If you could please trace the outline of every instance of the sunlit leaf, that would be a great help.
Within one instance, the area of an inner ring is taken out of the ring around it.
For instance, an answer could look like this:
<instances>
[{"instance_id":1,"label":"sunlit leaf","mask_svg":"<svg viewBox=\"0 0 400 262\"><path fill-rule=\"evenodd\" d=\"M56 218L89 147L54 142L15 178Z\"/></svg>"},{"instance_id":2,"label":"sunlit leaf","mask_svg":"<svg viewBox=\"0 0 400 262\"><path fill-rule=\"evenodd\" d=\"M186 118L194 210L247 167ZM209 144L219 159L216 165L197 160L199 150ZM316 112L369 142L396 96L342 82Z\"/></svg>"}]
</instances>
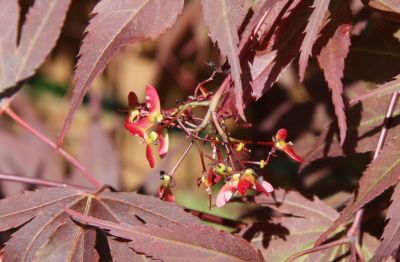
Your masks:
<instances>
[{"instance_id":1,"label":"sunlit leaf","mask_svg":"<svg viewBox=\"0 0 400 262\"><path fill-rule=\"evenodd\" d=\"M385 96L365 100L358 104L354 104L346 111L348 126L347 139L342 148L334 133L335 126L332 124L326 127L326 130L322 131L320 136L314 143L309 146L309 152L304 155L304 161L300 168L302 169L310 163L315 160L327 157L333 157L345 155L350 155L354 153L364 153L374 151L378 142L381 128L384 123L387 107L390 101L390 97ZM396 107L392 116L392 120L388 132L388 139L393 138L400 130L399 120L400 108ZM368 93L364 83L359 83L349 88L350 97L358 97Z\"/></svg>"},{"instance_id":2,"label":"sunlit leaf","mask_svg":"<svg viewBox=\"0 0 400 262\"><path fill-rule=\"evenodd\" d=\"M328 206L316 197L308 199L296 192L286 192L283 190L275 190L275 199L261 195L255 198L255 202L262 206L268 206L281 214L268 221L261 229L264 234L259 234L251 240L252 245L261 250L265 260L270 261L284 261L297 252L305 250L313 247L314 243L318 238L331 224L340 215L336 210ZM347 245L320 251L312 254L301 257L302 261L330 261L335 257L342 255L346 258L349 254L349 250ZM364 242L363 251L366 258L370 258L377 245L377 241L369 240L374 239L366 234L362 237ZM251 231L251 225L249 231Z\"/></svg>"},{"instance_id":3,"label":"sunlit leaf","mask_svg":"<svg viewBox=\"0 0 400 262\"><path fill-rule=\"evenodd\" d=\"M363 2L373 9L379 12L386 18L395 21L399 22L400 20L400 2L396 0L363 0Z\"/></svg>"},{"instance_id":4,"label":"sunlit leaf","mask_svg":"<svg viewBox=\"0 0 400 262\"><path fill-rule=\"evenodd\" d=\"M33 6L29 10L24 24L22 28L19 41L17 43L19 15L19 11L18 1L4 1L0 2L0 30L2 34L0 38L0 93L6 89L14 86L20 81L30 77L44 60L54 46L59 35L71 0L42 0L35 1Z\"/></svg>"},{"instance_id":5,"label":"sunlit leaf","mask_svg":"<svg viewBox=\"0 0 400 262\"><path fill-rule=\"evenodd\" d=\"M108 63L121 46L130 43L138 42L157 37L175 23L178 14L182 11L184 0L135 0L131 1L119 0L103 0L97 4L92 13L94 16L91 20L89 25L86 29L86 35L79 52L79 61L76 68L75 75L75 84L72 97L70 103L70 109L61 130L58 135L58 145L62 144L64 137L70 126L74 115L81 103L88 89L93 81L105 68ZM168 7L168 12L164 12L166 7Z\"/></svg>"},{"instance_id":6,"label":"sunlit leaf","mask_svg":"<svg viewBox=\"0 0 400 262\"><path fill-rule=\"evenodd\" d=\"M85 192L73 189L52 188L33 192L27 192L22 195L16 195L0 201L0 232L24 224L20 229L13 234L11 239L6 243L4 260L33 261L37 256L64 257L69 253L77 256L86 255L95 258L98 254L89 248L93 243L93 232L73 223L64 209L68 208L117 223L130 225L141 226L146 223L164 226L178 223L189 224L198 224L198 219L183 211L183 209L173 204L167 203L153 197L130 193L116 193L104 191L98 194L89 194ZM90 250L85 250L86 246Z\"/></svg>"},{"instance_id":7,"label":"sunlit leaf","mask_svg":"<svg viewBox=\"0 0 400 262\"><path fill-rule=\"evenodd\" d=\"M368 21L367 27L359 36L353 37L348 57L346 60L345 75L353 79L368 81L381 84L391 81L398 75L400 74L400 63L398 63L400 56L400 40L394 36L398 29L398 23L391 22L383 19L379 20L371 20Z\"/></svg>"},{"instance_id":8,"label":"sunlit leaf","mask_svg":"<svg viewBox=\"0 0 400 262\"><path fill-rule=\"evenodd\" d=\"M330 14L330 20L321 32L321 38L324 42L325 38L329 38L322 48L317 58L320 65L324 72L324 76L332 95L332 100L335 107L335 111L338 121L340 132L340 143L343 144L346 136L347 125L343 99L342 95L343 91L343 86L342 81L345 62L344 61L347 56L349 50L350 42L351 16L351 10L345 1L332 1L331 6L329 10Z\"/></svg>"},{"instance_id":9,"label":"sunlit leaf","mask_svg":"<svg viewBox=\"0 0 400 262\"><path fill-rule=\"evenodd\" d=\"M342 224L351 218L358 210L378 196L391 186L395 185L397 183L400 176L400 155L397 150L400 146L400 139L394 139L387 143L377 159L372 162L364 173L359 182L358 189L353 194L352 198L342 212L340 217L336 219L332 226L319 238L318 243L321 243L325 240Z\"/></svg>"},{"instance_id":10,"label":"sunlit leaf","mask_svg":"<svg viewBox=\"0 0 400 262\"><path fill-rule=\"evenodd\" d=\"M284 2L279 2L273 7L271 12L274 11L271 17L279 18L279 22L274 31L266 49L261 51L255 56L253 64L250 68L252 79L252 94L257 100L276 83L284 71L293 60L298 56L300 47L303 39L303 32L307 23L307 18L311 12L307 1L295 1L287 8ZM284 10L284 16L279 15L282 10Z\"/></svg>"},{"instance_id":11,"label":"sunlit leaf","mask_svg":"<svg viewBox=\"0 0 400 262\"><path fill-rule=\"evenodd\" d=\"M214 43L217 43L222 55L227 58L230 65L232 78L234 82L234 86L236 101L236 106L240 115L244 120L243 90L241 76L242 72L239 59L239 51L238 47L239 43L238 29L241 24L246 13L245 4L245 0L222 0L218 1L210 0L202 0L204 21L210 33L210 35Z\"/></svg>"},{"instance_id":12,"label":"sunlit leaf","mask_svg":"<svg viewBox=\"0 0 400 262\"><path fill-rule=\"evenodd\" d=\"M377 88L367 93L360 96L356 97L351 100L351 103L355 103L357 101L363 100L369 98L385 95L400 91L400 75L398 75L395 80L386 83L381 85L378 85Z\"/></svg>"},{"instance_id":13,"label":"sunlit leaf","mask_svg":"<svg viewBox=\"0 0 400 262\"><path fill-rule=\"evenodd\" d=\"M389 221L384 230L382 237L382 241L375 252L374 257L369 261L374 262L384 261L388 257L396 250L397 250L400 242L400 216L397 214L400 209L400 184L397 185L392 196L392 203L389 208L386 217Z\"/></svg>"},{"instance_id":14,"label":"sunlit leaf","mask_svg":"<svg viewBox=\"0 0 400 262\"><path fill-rule=\"evenodd\" d=\"M177 224L164 227L149 224L142 227L137 227L126 225L122 225L88 216L72 210L69 213L75 218L88 224L108 230L110 234L122 238L131 240L128 245L136 251L150 256L154 259L159 259L164 261L189 260L200 257L208 261L263 261L259 253L251 247L251 245L243 239L228 233L219 232L209 226L193 225L185 225Z\"/></svg>"},{"instance_id":15,"label":"sunlit leaf","mask_svg":"<svg viewBox=\"0 0 400 262\"><path fill-rule=\"evenodd\" d=\"M323 19L328 9L329 4L330 0L315 0L313 6L313 11L310 17L305 30L305 36L300 48L299 68L300 82L304 79L305 70L306 70L309 58L311 54L313 46L317 38L318 34L320 28L323 23Z\"/></svg>"}]
</instances>

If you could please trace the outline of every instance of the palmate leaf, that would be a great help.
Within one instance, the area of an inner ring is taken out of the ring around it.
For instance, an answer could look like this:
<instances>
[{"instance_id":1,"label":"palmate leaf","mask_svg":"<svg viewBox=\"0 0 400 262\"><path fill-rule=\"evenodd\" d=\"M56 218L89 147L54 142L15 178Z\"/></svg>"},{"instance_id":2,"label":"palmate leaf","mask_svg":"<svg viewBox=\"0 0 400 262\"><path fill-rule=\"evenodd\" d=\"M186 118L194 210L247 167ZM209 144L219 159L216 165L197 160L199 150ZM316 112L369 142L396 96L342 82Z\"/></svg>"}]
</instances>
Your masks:
<instances>
[{"instance_id":1,"label":"palmate leaf","mask_svg":"<svg viewBox=\"0 0 400 262\"><path fill-rule=\"evenodd\" d=\"M343 91L343 85L341 80L343 77L343 73L345 64L344 61L349 51L350 41L351 17L351 11L349 5L349 1L332 1L329 10L330 15L329 20L321 31L321 40L327 43L320 43L324 45L317 56L319 64L323 70L324 76L332 95L332 100L334 105L340 131L340 144L343 145L346 135L347 126L346 121L346 117L344 109L344 104L342 95Z\"/></svg>"},{"instance_id":2,"label":"palmate leaf","mask_svg":"<svg viewBox=\"0 0 400 262\"><path fill-rule=\"evenodd\" d=\"M252 96L258 99L275 84L288 66L298 55L303 38L303 32L307 23L307 18L310 13L309 5L309 1L293 1L288 7L285 2L279 1L274 6L271 11L271 15L270 19L278 19L279 22L275 29L273 28L272 36L266 49L259 52L254 58L253 64L250 67L252 79ZM282 17L281 12L285 12Z\"/></svg>"},{"instance_id":3,"label":"palmate leaf","mask_svg":"<svg viewBox=\"0 0 400 262\"><path fill-rule=\"evenodd\" d=\"M82 102L84 96L94 79L103 71L110 60L120 47L130 42L137 42L156 37L165 31L175 23L178 15L182 10L184 2L183 0L134 0L130 1L122 0L103 0L96 5L93 11L94 16L91 20L89 25L86 29L86 35L79 52L80 57L75 72L75 84L72 97L70 103L70 109L61 130L58 135L58 144L61 145L65 135L71 124L73 116ZM167 6L168 12L165 11Z\"/></svg>"},{"instance_id":4,"label":"palmate leaf","mask_svg":"<svg viewBox=\"0 0 400 262\"><path fill-rule=\"evenodd\" d=\"M294 3L290 5L287 0L282 0L278 1L273 1L272 7L270 7L271 1L258 2L253 11L255 12L242 34L239 46L239 51L243 55L249 46L248 44L255 39L249 37L252 35L254 28L262 17L266 15L260 34L262 37L262 41L268 41L271 34L275 32L276 28L276 21L280 19L286 12L289 6L295 5ZM248 65L252 79L251 87L244 90L245 106L251 101L250 97L255 94L257 99L261 94L255 93L254 89L259 87L261 93L264 89L264 84L270 73L268 65L272 62L276 55L277 51L272 51L268 47L263 54L259 54L254 57L254 61ZM223 100L221 110L237 115L237 110L235 101L236 97L233 91L229 90Z\"/></svg>"},{"instance_id":5,"label":"palmate leaf","mask_svg":"<svg viewBox=\"0 0 400 262\"><path fill-rule=\"evenodd\" d=\"M255 4L252 8L253 13L254 13L242 33L238 49L240 53L241 52L248 42L252 40L251 36L253 35L254 30L259 22L265 15L267 16L264 20L263 27L266 28L262 31L267 32L268 30L271 26L267 24L273 23L272 22L276 19L268 19L271 15L271 8L279 2L283 1L284 2L283 0L274 1L270 0L265 0L267 1L260 1Z\"/></svg>"},{"instance_id":6,"label":"palmate leaf","mask_svg":"<svg viewBox=\"0 0 400 262\"><path fill-rule=\"evenodd\" d=\"M46 261L50 262L55 261L99 261L99 256L95 248L96 238L96 232L92 229L87 229L77 226L70 221L68 221L60 225L50 236L48 240L37 253L36 256L37 261Z\"/></svg>"},{"instance_id":7,"label":"palmate leaf","mask_svg":"<svg viewBox=\"0 0 400 262\"><path fill-rule=\"evenodd\" d=\"M117 239L114 237L108 234L107 239L110 249L111 256L114 262L127 262L125 261L140 262L153 261L153 259L145 256L147 255L137 253L127 245L130 243L126 240L122 239Z\"/></svg>"},{"instance_id":8,"label":"palmate leaf","mask_svg":"<svg viewBox=\"0 0 400 262\"><path fill-rule=\"evenodd\" d=\"M370 261L375 262L383 261L393 253L399 247L400 239L400 216L397 214L400 209L400 183L398 183L396 187L392 196L392 203L388 209L386 217L389 221L384 230L382 237L382 241L378 247L373 257Z\"/></svg>"},{"instance_id":9,"label":"palmate leaf","mask_svg":"<svg viewBox=\"0 0 400 262\"><path fill-rule=\"evenodd\" d=\"M266 261L284 261L297 252L313 247L314 243L318 238L332 223L335 219L339 217L339 213L314 196L312 199L308 199L296 192L287 192L279 189L275 191L275 199L262 195L255 197L255 202L262 206L268 206L283 215L275 217L269 222L274 230L266 229L263 235L259 235L251 240L252 245L261 250ZM349 254L349 250L347 245L320 251L300 258L299 261L334 261L335 258L340 257L346 258ZM367 234L363 234L363 252L366 259L371 257L378 244L377 240ZM266 244L267 239L271 240Z\"/></svg>"},{"instance_id":10,"label":"palmate leaf","mask_svg":"<svg viewBox=\"0 0 400 262\"><path fill-rule=\"evenodd\" d=\"M197 260L206 261L264 261L259 253L252 248L248 242L241 238L224 232L218 232L208 226L200 225L187 225L177 224L164 227L149 224L142 227L138 227L114 223L82 214L72 210L68 210L68 213L83 223L87 224L108 230L111 235L130 240L128 245L136 251L150 256L154 259L159 259L163 261L193 261Z\"/></svg>"},{"instance_id":11,"label":"palmate leaf","mask_svg":"<svg viewBox=\"0 0 400 262\"><path fill-rule=\"evenodd\" d=\"M398 31L398 23L393 22L383 19L376 20L370 19L368 21L367 28L361 32L361 34L352 38L352 42L348 56L346 60L345 75L351 79L362 80L381 84L392 81L397 76L400 74L400 63L398 63L400 56L400 42L395 33Z\"/></svg>"},{"instance_id":12,"label":"palmate leaf","mask_svg":"<svg viewBox=\"0 0 400 262\"><path fill-rule=\"evenodd\" d=\"M162 226L179 223L186 224L198 224L199 220L176 205L164 202L156 198L132 193L116 193L105 191L98 194L91 194L73 189L52 188L33 192L27 192L22 195L17 195L0 201L0 231L6 230L26 224L12 235L11 239L6 244L4 257L5 261L31 261L35 259L73 257L88 257L87 261L96 260L97 254L93 249L94 237L94 230L80 227L74 223L63 209L67 208L116 223L127 224L134 226L141 226L146 223Z\"/></svg>"},{"instance_id":13,"label":"palmate leaf","mask_svg":"<svg viewBox=\"0 0 400 262\"><path fill-rule=\"evenodd\" d=\"M44 60L54 46L59 35L71 0L39 0L34 2L33 7L29 9L26 19L21 32L19 43L17 42L19 17L20 9L19 11L18 1L0 1L0 30L2 33L0 37L0 94L8 88L15 86L18 82L31 76L38 67Z\"/></svg>"},{"instance_id":14,"label":"palmate leaf","mask_svg":"<svg viewBox=\"0 0 400 262\"><path fill-rule=\"evenodd\" d=\"M360 96L356 97L351 100L351 103L355 103L357 101L363 100L368 98L390 94L396 92L400 92L400 75L398 75L394 80L381 85L378 85L377 88L367 93Z\"/></svg>"},{"instance_id":15,"label":"palmate leaf","mask_svg":"<svg viewBox=\"0 0 400 262\"><path fill-rule=\"evenodd\" d=\"M363 0L363 2L373 9L381 13L385 18L393 20L399 22L400 20L400 2L396 0Z\"/></svg>"},{"instance_id":16,"label":"palmate leaf","mask_svg":"<svg viewBox=\"0 0 400 262\"><path fill-rule=\"evenodd\" d=\"M223 57L227 57L229 63L231 68L231 74L234 84L236 107L240 116L245 119L244 113L243 90L241 76L242 72L239 57L239 51L238 47L239 43L238 29L242 23L247 11L245 8L245 0L222 0L218 1L212 0L202 0L203 12L204 20L214 44L217 43Z\"/></svg>"},{"instance_id":17,"label":"palmate leaf","mask_svg":"<svg viewBox=\"0 0 400 262\"><path fill-rule=\"evenodd\" d=\"M303 81L309 58L311 54L313 46L316 40L326 12L327 12L330 0L315 0L313 6L313 11L310 17L305 30L305 36L300 48L299 69L300 81Z\"/></svg>"},{"instance_id":18,"label":"palmate leaf","mask_svg":"<svg viewBox=\"0 0 400 262\"><path fill-rule=\"evenodd\" d=\"M389 141L382 151L377 159L372 162L364 173L359 182L358 187L352 198L342 212L340 217L334 221L333 225L328 230L322 234L317 243L320 244L324 241L342 224L346 222L352 217L354 213L378 196L391 186L395 185L398 181L400 177L400 154L398 150L400 147L400 139L397 138Z\"/></svg>"},{"instance_id":19,"label":"palmate leaf","mask_svg":"<svg viewBox=\"0 0 400 262\"><path fill-rule=\"evenodd\" d=\"M375 150L380 135L380 131L384 122L387 108L382 105L388 105L391 97L385 96L365 100L360 103L354 104L346 111L348 126L347 139L342 148L333 131L336 126L332 123L323 130L320 137L313 143L309 147L309 151L304 156L304 161L299 168L304 169L307 165L316 160L326 157L335 157L345 155L349 156L355 153L365 153ZM388 141L400 132L399 117L400 119L400 109L398 106L394 111L388 133ZM368 92L365 83L360 83L348 87L349 97L359 97Z\"/></svg>"}]
</instances>

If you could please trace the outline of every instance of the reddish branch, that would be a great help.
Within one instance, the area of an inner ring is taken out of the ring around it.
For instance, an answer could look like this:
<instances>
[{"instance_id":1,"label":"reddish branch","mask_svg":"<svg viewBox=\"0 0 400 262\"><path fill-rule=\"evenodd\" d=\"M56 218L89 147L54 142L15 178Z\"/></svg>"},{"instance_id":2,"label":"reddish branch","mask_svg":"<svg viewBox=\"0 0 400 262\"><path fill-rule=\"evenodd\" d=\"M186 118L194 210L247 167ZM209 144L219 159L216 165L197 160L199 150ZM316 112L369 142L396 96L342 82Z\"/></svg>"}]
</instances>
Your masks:
<instances>
[{"instance_id":1,"label":"reddish branch","mask_svg":"<svg viewBox=\"0 0 400 262\"><path fill-rule=\"evenodd\" d=\"M89 190L93 190L90 188L88 188L77 185L70 184L58 182L42 179L35 178L31 178L20 176L8 174L0 173L0 180L4 181L8 181L12 182L29 184L39 186L52 187L69 188L78 189L86 191Z\"/></svg>"},{"instance_id":2,"label":"reddish branch","mask_svg":"<svg viewBox=\"0 0 400 262\"><path fill-rule=\"evenodd\" d=\"M13 111L9 108L5 108L4 112L12 119L19 124L28 131L42 141L58 152L59 154L76 168L86 177L89 182L97 188L100 188L102 185L90 172L86 170L84 166L77 160L72 156L61 148L57 148L57 145L45 136L35 129L21 118Z\"/></svg>"}]
</instances>

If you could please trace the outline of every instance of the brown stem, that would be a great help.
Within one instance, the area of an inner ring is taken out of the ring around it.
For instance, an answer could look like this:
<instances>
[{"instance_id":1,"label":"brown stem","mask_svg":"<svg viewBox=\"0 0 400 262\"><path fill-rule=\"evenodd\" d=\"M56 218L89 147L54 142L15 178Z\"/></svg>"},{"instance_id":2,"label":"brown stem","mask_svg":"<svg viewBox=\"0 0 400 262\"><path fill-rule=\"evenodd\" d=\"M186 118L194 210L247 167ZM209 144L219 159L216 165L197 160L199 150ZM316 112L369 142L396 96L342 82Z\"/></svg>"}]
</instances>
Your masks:
<instances>
[{"instance_id":1,"label":"brown stem","mask_svg":"<svg viewBox=\"0 0 400 262\"><path fill-rule=\"evenodd\" d=\"M80 171L96 188L99 188L103 185L89 172L72 156L61 148L57 148L57 145L49 139L43 135L22 119L14 112L9 108L5 108L5 113L12 119L16 122L39 139L54 149L65 159Z\"/></svg>"},{"instance_id":2,"label":"brown stem","mask_svg":"<svg viewBox=\"0 0 400 262\"><path fill-rule=\"evenodd\" d=\"M217 160L210 156L204 153L202 153L202 156L205 157L211 161L215 164L219 164L219 162Z\"/></svg>"},{"instance_id":3,"label":"brown stem","mask_svg":"<svg viewBox=\"0 0 400 262\"><path fill-rule=\"evenodd\" d=\"M168 176L169 174L172 178L173 177L177 169L183 160L186 156L190 149L194 143L194 141L191 141L191 142L182 155L176 164L173 168L169 173Z\"/></svg>"},{"instance_id":4,"label":"brown stem","mask_svg":"<svg viewBox=\"0 0 400 262\"><path fill-rule=\"evenodd\" d=\"M215 70L214 70L211 76L207 79L199 83L196 87L194 93L194 94L196 97L198 92L200 88L200 87L209 82L212 81L217 73Z\"/></svg>"},{"instance_id":5,"label":"brown stem","mask_svg":"<svg viewBox=\"0 0 400 262\"><path fill-rule=\"evenodd\" d=\"M194 134L188 130L180 120L177 120L178 125L179 125L186 134L190 137L203 141L211 142L212 140L205 138L200 137Z\"/></svg>"},{"instance_id":6,"label":"brown stem","mask_svg":"<svg viewBox=\"0 0 400 262\"><path fill-rule=\"evenodd\" d=\"M0 173L0 180L4 181L8 181L12 182L30 184L40 186L52 187L69 188L77 189L86 191L92 189L84 187L81 186L64 183L57 182L48 180L35 178L31 178L20 176L8 174Z\"/></svg>"},{"instance_id":7,"label":"brown stem","mask_svg":"<svg viewBox=\"0 0 400 262\"><path fill-rule=\"evenodd\" d=\"M200 158L202 167L202 174L206 173L207 171L204 159L204 154L200 145L199 141L197 140L196 139L196 144L199 154L200 154Z\"/></svg>"},{"instance_id":8,"label":"brown stem","mask_svg":"<svg viewBox=\"0 0 400 262\"><path fill-rule=\"evenodd\" d=\"M224 81L220 86L214 95L210 102L209 108L202 122L196 130L196 131L200 131L204 129L209 123L213 113L217 107L219 100L224 92L226 88L230 83L232 79L230 74L228 77L226 77Z\"/></svg>"},{"instance_id":9,"label":"brown stem","mask_svg":"<svg viewBox=\"0 0 400 262\"><path fill-rule=\"evenodd\" d=\"M214 124L223 141L224 145L229 156L232 155L233 155L243 170L244 168L245 170L245 166L240 158L233 149L232 149L230 145L232 144L229 139L229 137L226 129L225 131L221 124L216 113L214 112L213 111L212 117Z\"/></svg>"},{"instance_id":10,"label":"brown stem","mask_svg":"<svg viewBox=\"0 0 400 262\"><path fill-rule=\"evenodd\" d=\"M274 146L274 142L272 141L254 141L246 140L235 138L230 137L230 138L232 141L233 142L248 144L252 144L265 146L269 146L273 147Z\"/></svg>"}]
</instances>

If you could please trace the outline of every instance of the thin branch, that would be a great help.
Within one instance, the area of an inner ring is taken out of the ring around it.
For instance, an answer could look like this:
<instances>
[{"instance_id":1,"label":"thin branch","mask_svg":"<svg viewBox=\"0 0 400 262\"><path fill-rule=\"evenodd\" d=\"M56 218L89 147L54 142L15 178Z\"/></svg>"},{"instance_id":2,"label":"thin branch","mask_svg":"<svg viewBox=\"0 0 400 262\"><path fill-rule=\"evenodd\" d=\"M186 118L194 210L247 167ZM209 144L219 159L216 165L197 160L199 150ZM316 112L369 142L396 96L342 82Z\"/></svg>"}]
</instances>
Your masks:
<instances>
[{"instance_id":1,"label":"thin branch","mask_svg":"<svg viewBox=\"0 0 400 262\"><path fill-rule=\"evenodd\" d=\"M373 157L373 162L378 157L384 145L387 135L390 124L397 102L399 98L399 91L392 94L386 113L383 125L377 145ZM349 233L355 234L358 229L358 235L360 230L361 222L364 210L363 208L357 211L355 219L351 228L350 229ZM356 253L358 256L361 262L365 261L364 255L360 252L360 248L359 235L358 237L356 233L353 244L355 246L351 245L351 254Z\"/></svg>"},{"instance_id":2,"label":"thin branch","mask_svg":"<svg viewBox=\"0 0 400 262\"><path fill-rule=\"evenodd\" d=\"M12 119L19 124L28 131L55 150L65 159L80 171L96 188L99 188L103 185L89 172L72 156L61 148L57 148L57 145L45 136L35 129L29 124L22 119L14 112L9 108L5 108L5 113Z\"/></svg>"},{"instance_id":3,"label":"thin branch","mask_svg":"<svg viewBox=\"0 0 400 262\"><path fill-rule=\"evenodd\" d=\"M360 232L361 224L364 211L363 209L360 209L356 214L354 221L351 227L347 233L347 236L350 242L350 247L351 261L357 262L357 256L359 256L360 260L363 261L365 260L361 252L361 257L357 252L357 246L359 246Z\"/></svg>"},{"instance_id":4,"label":"thin branch","mask_svg":"<svg viewBox=\"0 0 400 262\"><path fill-rule=\"evenodd\" d=\"M20 176L2 173L0 173L0 180L3 181L8 181L12 182L29 184L38 186L55 187L66 188L70 188L82 190L86 191L89 190L93 190L90 188L83 187L81 186L64 183L57 182L48 180L35 178L31 178Z\"/></svg>"},{"instance_id":5,"label":"thin branch","mask_svg":"<svg viewBox=\"0 0 400 262\"><path fill-rule=\"evenodd\" d=\"M176 164L173 168L168 174L169 175L172 177L173 177L176 171L181 163L188 153L190 149L194 143L194 141L191 141L191 142L182 155Z\"/></svg>"},{"instance_id":6,"label":"thin branch","mask_svg":"<svg viewBox=\"0 0 400 262\"><path fill-rule=\"evenodd\" d=\"M231 75L230 75L226 77L224 81L220 86L214 95L210 102L209 108L202 122L196 130L196 131L200 131L204 129L209 123L211 119L213 112L216 110L219 100L229 84L230 84L231 80L232 80Z\"/></svg>"},{"instance_id":7,"label":"thin branch","mask_svg":"<svg viewBox=\"0 0 400 262\"><path fill-rule=\"evenodd\" d=\"M373 159L374 160L377 158L384 144L385 140L387 136L388 128L396 105L399 98L399 92L396 92L392 94L390 102L386 113L385 118L378 142L375 151Z\"/></svg>"},{"instance_id":8,"label":"thin branch","mask_svg":"<svg viewBox=\"0 0 400 262\"><path fill-rule=\"evenodd\" d=\"M178 124L182 129L189 137L193 137L194 138L202 141L211 142L212 140L205 138L200 137L194 134L187 129L179 119L177 119L177 122Z\"/></svg>"}]
</instances>

